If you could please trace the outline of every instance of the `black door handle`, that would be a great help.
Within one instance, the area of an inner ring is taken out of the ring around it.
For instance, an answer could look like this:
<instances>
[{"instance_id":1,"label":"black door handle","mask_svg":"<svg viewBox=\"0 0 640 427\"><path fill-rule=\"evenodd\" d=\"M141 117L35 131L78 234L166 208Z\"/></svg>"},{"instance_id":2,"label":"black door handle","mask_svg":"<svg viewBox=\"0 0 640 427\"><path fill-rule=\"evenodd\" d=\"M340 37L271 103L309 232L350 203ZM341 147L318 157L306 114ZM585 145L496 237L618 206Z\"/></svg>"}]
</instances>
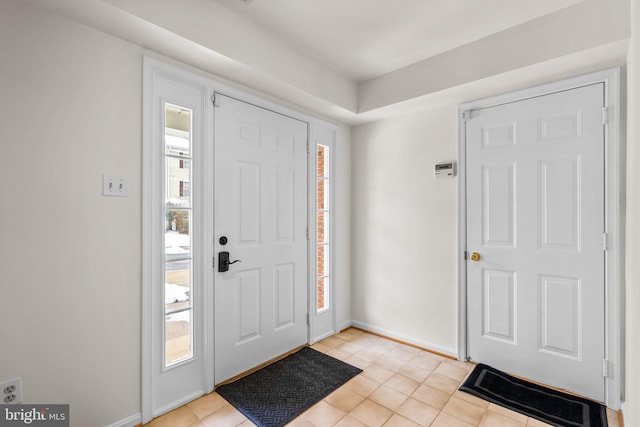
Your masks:
<instances>
[{"instance_id":1,"label":"black door handle","mask_svg":"<svg viewBox=\"0 0 640 427\"><path fill-rule=\"evenodd\" d=\"M229 270L229 265L239 262L242 260L238 260L230 261L230 256L229 252L225 251L221 251L220 253L219 251L218 268L218 272L225 272Z\"/></svg>"}]
</instances>

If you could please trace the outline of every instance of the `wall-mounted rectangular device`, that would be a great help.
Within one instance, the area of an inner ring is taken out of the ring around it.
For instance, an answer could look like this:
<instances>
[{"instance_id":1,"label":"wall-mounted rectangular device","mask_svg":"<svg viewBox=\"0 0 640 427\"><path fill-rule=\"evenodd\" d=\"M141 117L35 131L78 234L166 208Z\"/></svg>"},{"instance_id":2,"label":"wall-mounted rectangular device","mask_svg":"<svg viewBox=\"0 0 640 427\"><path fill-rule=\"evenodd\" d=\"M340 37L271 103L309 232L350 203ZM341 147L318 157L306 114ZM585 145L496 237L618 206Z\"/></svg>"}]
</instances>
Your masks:
<instances>
[{"instance_id":1,"label":"wall-mounted rectangular device","mask_svg":"<svg viewBox=\"0 0 640 427\"><path fill-rule=\"evenodd\" d=\"M436 178L453 177L456 175L456 166L455 162L446 162L444 163L440 163L435 165L434 173Z\"/></svg>"}]
</instances>

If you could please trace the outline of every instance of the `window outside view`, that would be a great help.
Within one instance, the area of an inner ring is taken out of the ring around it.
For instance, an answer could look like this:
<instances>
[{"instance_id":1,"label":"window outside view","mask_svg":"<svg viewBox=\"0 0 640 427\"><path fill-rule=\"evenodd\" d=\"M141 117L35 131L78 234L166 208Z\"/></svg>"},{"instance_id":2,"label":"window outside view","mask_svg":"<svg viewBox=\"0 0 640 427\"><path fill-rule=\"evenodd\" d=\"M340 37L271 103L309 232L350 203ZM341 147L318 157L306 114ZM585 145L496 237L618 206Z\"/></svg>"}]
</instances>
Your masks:
<instances>
[{"instance_id":1,"label":"window outside view","mask_svg":"<svg viewBox=\"0 0 640 427\"><path fill-rule=\"evenodd\" d=\"M317 266L317 313L329 309L330 275L330 243L329 239L330 233L330 226L329 222L330 178L329 174L330 168L329 160L330 158L329 146L317 145Z\"/></svg>"},{"instance_id":2,"label":"window outside view","mask_svg":"<svg viewBox=\"0 0 640 427\"><path fill-rule=\"evenodd\" d=\"M165 224L164 237L165 275L164 286L165 321L165 368L193 357L192 288L193 255L191 251L192 241L191 159L192 159L191 144L192 113L190 109L166 103L165 108L165 179L164 186L165 206L164 210Z\"/></svg>"}]
</instances>

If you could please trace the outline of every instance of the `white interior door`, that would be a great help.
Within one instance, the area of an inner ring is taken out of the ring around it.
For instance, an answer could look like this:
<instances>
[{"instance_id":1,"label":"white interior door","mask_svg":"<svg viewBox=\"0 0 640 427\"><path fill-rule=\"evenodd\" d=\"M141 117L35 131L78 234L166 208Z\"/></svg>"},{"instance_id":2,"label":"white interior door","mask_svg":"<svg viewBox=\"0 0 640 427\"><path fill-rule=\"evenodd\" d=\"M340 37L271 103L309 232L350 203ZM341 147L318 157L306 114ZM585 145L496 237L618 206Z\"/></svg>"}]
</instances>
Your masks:
<instances>
[{"instance_id":1,"label":"white interior door","mask_svg":"<svg viewBox=\"0 0 640 427\"><path fill-rule=\"evenodd\" d=\"M603 237L605 222L603 92L603 83L473 111L466 124L467 192L467 243L468 259L474 251L481 258L467 261L468 355L473 361L486 363L502 370L602 401L604 397L603 363L605 335L605 275Z\"/></svg>"},{"instance_id":2,"label":"white interior door","mask_svg":"<svg viewBox=\"0 0 640 427\"><path fill-rule=\"evenodd\" d=\"M308 136L307 123L221 95L216 95L215 123L215 211L216 253L229 252L231 261L241 261L230 265L228 271L215 273L215 383L219 383L306 343L308 334L307 321L308 246L307 233L307 144ZM220 259L215 259L217 272ZM228 241L223 246L222 237Z\"/></svg>"}]
</instances>

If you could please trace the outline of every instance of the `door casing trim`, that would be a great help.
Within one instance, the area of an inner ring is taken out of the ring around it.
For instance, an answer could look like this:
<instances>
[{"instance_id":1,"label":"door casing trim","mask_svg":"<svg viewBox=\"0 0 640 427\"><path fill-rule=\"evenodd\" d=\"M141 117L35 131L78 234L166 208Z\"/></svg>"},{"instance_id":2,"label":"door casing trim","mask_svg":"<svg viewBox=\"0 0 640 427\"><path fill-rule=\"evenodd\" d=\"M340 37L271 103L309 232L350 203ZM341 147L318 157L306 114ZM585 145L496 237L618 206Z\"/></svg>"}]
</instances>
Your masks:
<instances>
[{"instance_id":1,"label":"door casing trim","mask_svg":"<svg viewBox=\"0 0 640 427\"><path fill-rule=\"evenodd\" d=\"M183 64L173 65L146 54L143 58L143 89L142 144L144 148L152 143L152 106L154 90L154 78L157 76L199 88L206 92L208 97L218 92L245 102L307 123L309 131L312 135L320 128L330 129L337 136L337 126L299 111L281 105L245 91L219 82L215 78L202 75ZM152 243L144 239L149 239L149 233L143 230L142 270L141 285L141 318L141 418L143 423L149 422L153 417L153 374L150 359L153 355L150 312L154 309L151 295L151 273L155 264L146 248ZM205 360L203 372L205 393L213 392L214 386L214 298L214 274L211 268L204 276L203 295L204 315L203 349ZM151 162L143 153L142 164L142 199L143 221L151 210L148 189L150 185ZM205 168L203 175L205 199L203 203L212 216L214 203L213 197L214 177L212 168ZM215 230L212 224L204 224L205 244L203 259L212 261L215 255L214 242ZM213 141L214 129L214 119L205 119L204 134L206 150L205 161L213 161L213 150L205 141ZM313 306L315 287L315 278L311 273L316 269L309 263L309 269L307 313ZM198 396L186 396L174 405L163 409L168 411L191 400ZM213 117L214 108L211 102L205 102L204 115ZM316 176L308 176L308 194L315 190ZM335 296L333 300L333 330L336 330L336 305L340 303ZM312 325L307 325L307 338L309 342ZM338 215L336 215L334 226L340 227ZM314 221L309 210L308 226ZM314 239L308 239L309 254ZM335 146L339 146L336 136Z\"/></svg>"},{"instance_id":2,"label":"door casing trim","mask_svg":"<svg viewBox=\"0 0 640 427\"><path fill-rule=\"evenodd\" d=\"M620 68L616 67L564 80L462 104L457 108L458 172L457 204L458 220L457 265L458 277L458 345L457 354L458 360L466 360L468 355L467 305L466 293L467 289L466 264L465 256L467 236L466 223L467 219L466 202L466 151L465 116L474 110L509 103L598 83L604 83L604 94L608 117L605 133L605 230L608 236L608 249L605 254L605 357L607 361L609 374L605 379L605 402L607 406L618 411L621 405L624 368L622 364L622 309L623 251L624 237L622 233L623 212L621 207L622 193L621 122Z\"/></svg>"}]
</instances>

